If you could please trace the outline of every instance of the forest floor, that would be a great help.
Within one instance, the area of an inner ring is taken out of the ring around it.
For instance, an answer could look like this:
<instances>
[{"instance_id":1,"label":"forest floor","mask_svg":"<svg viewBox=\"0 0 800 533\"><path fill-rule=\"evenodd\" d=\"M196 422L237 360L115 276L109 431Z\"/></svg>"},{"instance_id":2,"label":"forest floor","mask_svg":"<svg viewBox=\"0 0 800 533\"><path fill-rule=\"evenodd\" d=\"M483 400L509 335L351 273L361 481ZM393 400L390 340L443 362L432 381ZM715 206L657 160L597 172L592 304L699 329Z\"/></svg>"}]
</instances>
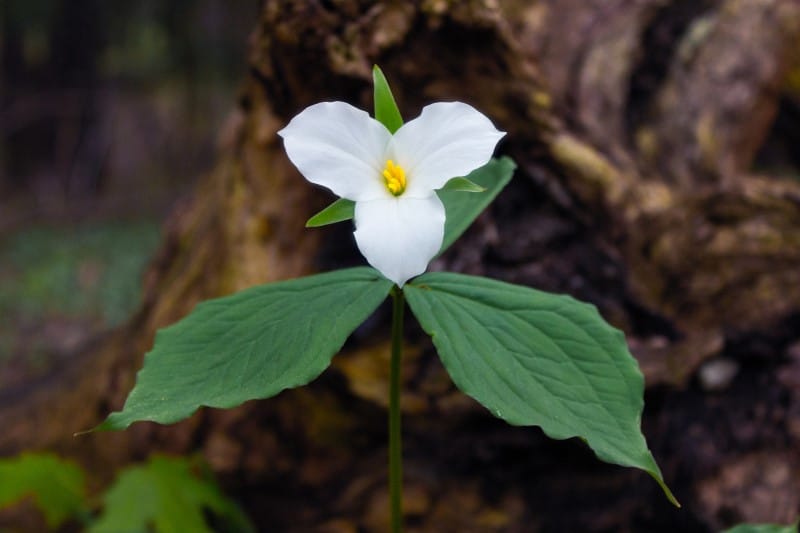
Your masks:
<instances>
[{"instance_id":1,"label":"forest floor","mask_svg":"<svg viewBox=\"0 0 800 533\"><path fill-rule=\"evenodd\" d=\"M0 242L0 313L4 318L0 326L0 390L42 374L55 363L69 357L95 334L121 324L139 305L141 281L144 269L159 240L159 222L152 217L125 221L96 221L65 226L45 223L19 229Z\"/></svg>"}]
</instances>

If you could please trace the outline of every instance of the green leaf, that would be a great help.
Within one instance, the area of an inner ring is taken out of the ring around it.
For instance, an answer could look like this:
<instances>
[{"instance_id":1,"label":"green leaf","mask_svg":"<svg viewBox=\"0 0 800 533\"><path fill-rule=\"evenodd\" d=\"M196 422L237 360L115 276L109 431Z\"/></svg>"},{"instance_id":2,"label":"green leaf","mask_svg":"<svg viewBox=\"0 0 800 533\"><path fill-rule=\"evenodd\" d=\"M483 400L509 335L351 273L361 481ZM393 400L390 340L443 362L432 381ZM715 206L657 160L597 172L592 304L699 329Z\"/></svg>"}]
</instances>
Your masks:
<instances>
[{"instance_id":1,"label":"green leaf","mask_svg":"<svg viewBox=\"0 0 800 533\"><path fill-rule=\"evenodd\" d=\"M449 180L441 190L445 191L478 193L485 192L486 188L479 185L464 177L456 177Z\"/></svg>"},{"instance_id":2,"label":"green leaf","mask_svg":"<svg viewBox=\"0 0 800 533\"><path fill-rule=\"evenodd\" d=\"M352 219L354 215L354 211L355 203L350 200L340 198L318 213L310 218L306 223L307 228L323 226Z\"/></svg>"},{"instance_id":3,"label":"green leaf","mask_svg":"<svg viewBox=\"0 0 800 533\"><path fill-rule=\"evenodd\" d=\"M499 159L493 159L488 163L470 173L465 179L486 189L482 194L466 194L456 191L443 189L436 192L446 208L446 218L443 244L439 252L440 255L458 239L477 217L494 199L509 182L517 165L509 157L503 157Z\"/></svg>"},{"instance_id":4,"label":"green leaf","mask_svg":"<svg viewBox=\"0 0 800 533\"><path fill-rule=\"evenodd\" d=\"M376 64L373 69L375 119L380 122L393 134L402 126L403 121L392 93L387 81L383 73Z\"/></svg>"},{"instance_id":5,"label":"green leaf","mask_svg":"<svg viewBox=\"0 0 800 533\"><path fill-rule=\"evenodd\" d=\"M798 521L791 525L767 524L741 524L726 530L722 533L798 533Z\"/></svg>"},{"instance_id":6,"label":"green leaf","mask_svg":"<svg viewBox=\"0 0 800 533\"><path fill-rule=\"evenodd\" d=\"M410 306L425 331L431 335L440 357L456 385L495 415L513 425L538 425L553 439L580 437L606 462L643 469L656 479L669 499L677 505L640 431L644 384L638 364L628 351L623 333L607 324L592 305L579 302L568 296L556 295L484 278L450 273L428 273L417 278L404 288Z\"/></svg>"},{"instance_id":7,"label":"green leaf","mask_svg":"<svg viewBox=\"0 0 800 533\"><path fill-rule=\"evenodd\" d=\"M338 352L351 332L362 323L387 296L393 284L370 267L357 267L254 287L229 296L201 303L183 320L158 332L153 350L145 357L144 366L137 376L137 381L121 412L112 413L97 429L124 429L134 422L147 420L167 424L186 418L201 406L230 408L251 399L268 398L286 389L303 385L314 379L329 366L332 356Z\"/></svg>"},{"instance_id":8,"label":"green leaf","mask_svg":"<svg viewBox=\"0 0 800 533\"><path fill-rule=\"evenodd\" d=\"M89 533L132 533L136 532L177 533L189 532L204 533L214 533L204 517L204 510L210 510L226 524L226 531L253 532L254 528L236 504L224 496L214 481L191 461L184 458L170 458L155 455L146 465L127 468L104 496L105 507L98 519L89 529Z\"/></svg>"},{"instance_id":9,"label":"green leaf","mask_svg":"<svg viewBox=\"0 0 800 533\"><path fill-rule=\"evenodd\" d=\"M85 500L84 474L80 467L71 461L63 460L52 454L23 453L15 458L0 459L0 508L8 507L27 497L32 497L37 508L41 510L48 526L54 529L68 519L75 516L86 515L88 511Z\"/></svg>"}]
</instances>

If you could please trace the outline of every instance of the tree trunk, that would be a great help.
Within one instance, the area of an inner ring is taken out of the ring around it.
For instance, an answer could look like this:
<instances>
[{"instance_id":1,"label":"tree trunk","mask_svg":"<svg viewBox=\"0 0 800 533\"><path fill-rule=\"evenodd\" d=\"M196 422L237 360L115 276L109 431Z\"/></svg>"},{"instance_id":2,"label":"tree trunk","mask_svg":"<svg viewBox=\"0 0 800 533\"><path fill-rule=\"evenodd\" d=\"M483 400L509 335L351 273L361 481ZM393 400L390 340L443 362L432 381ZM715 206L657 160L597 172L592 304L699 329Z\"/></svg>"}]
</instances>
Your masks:
<instances>
[{"instance_id":1,"label":"tree trunk","mask_svg":"<svg viewBox=\"0 0 800 533\"><path fill-rule=\"evenodd\" d=\"M644 473L599 463L581 442L550 442L537 428L508 428L454 388L426 339L412 323L404 373L406 519L409 531L712 531L742 521L792 522L800 510L800 180L755 169L756 156L781 143L770 129L780 108L797 119L800 100L785 84L792 69L800 69L800 4L795 0L575 0L435 2L265 1L250 43L250 70L227 128L216 168L170 218L161 249L147 276L143 307L127 327L101 340L68 368L0 396L1 454L32 447L57 449L90 465L98 485L107 481L114 468L155 450L184 452L198 448L265 531L382 531L387 523L385 419L388 361L386 309L360 329L329 371L309 387L227 411L206 410L173 427L139 424L125 432L71 437L73 431L92 427L124 401L156 330L181 318L199 301L250 286L362 262L346 224L306 231L304 221L333 198L305 182L286 158L276 131L305 106L324 100L342 100L371 109L371 65L380 64L407 119L432 101L461 100L480 109L508 134L501 149L520 165L510 186L459 242L431 267L487 276L572 295L596 304L607 319L625 330L648 384L643 427L655 455L684 509L673 509Z\"/></svg>"}]
</instances>

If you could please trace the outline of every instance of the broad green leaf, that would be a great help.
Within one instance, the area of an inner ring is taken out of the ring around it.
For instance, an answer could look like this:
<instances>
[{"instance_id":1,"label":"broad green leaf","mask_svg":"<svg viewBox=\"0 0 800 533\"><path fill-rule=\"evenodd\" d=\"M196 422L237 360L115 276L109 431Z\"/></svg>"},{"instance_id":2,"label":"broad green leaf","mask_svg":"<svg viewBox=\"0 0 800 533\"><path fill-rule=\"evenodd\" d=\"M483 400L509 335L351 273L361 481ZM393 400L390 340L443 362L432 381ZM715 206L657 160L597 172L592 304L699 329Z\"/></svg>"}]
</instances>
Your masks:
<instances>
[{"instance_id":1,"label":"broad green leaf","mask_svg":"<svg viewBox=\"0 0 800 533\"><path fill-rule=\"evenodd\" d=\"M355 203L350 200L340 198L318 213L310 218L306 223L307 228L323 226L352 219L354 215L354 211Z\"/></svg>"},{"instance_id":2,"label":"broad green leaf","mask_svg":"<svg viewBox=\"0 0 800 533\"><path fill-rule=\"evenodd\" d=\"M375 119L380 122L393 134L402 126L403 121L387 81L383 73L376 64L373 68L374 97Z\"/></svg>"},{"instance_id":3,"label":"broad green leaf","mask_svg":"<svg viewBox=\"0 0 800 533\"><path fill-rule=\"evenodd\" d=\"M85 516L88 512L85 497L84 474L80 467L73 462L61 459L51 454L24 453L19 456L0 460L0 508L8 507L27 497L32 497L37 508L42 511L47 525L54 529L68 519L75 516Z\"/></svg>"},{"instance_id":4,"label":"broad green leaf","mask_svg":"<svg viewBox=\"0 0 800 533\"><path fill-rule=\"evenodd\" d=\"M449 180L441 190L445 191L478 193L485 192L486 188L476 184L468 179L463 177L456 177Z\"/></svg>"},{"instance_id":5,"label":"broad green leaf","mask_svg":"<svg viewBox=\"0 0 800 533\"><path fill-rule=\"evenodd\" d=\"M478 194L465 194L461 192L442 189L436 192L446 208L446 218L443 244L439 252L441 254L454 243L509 182L516 167L515 163L509 157L503 157L499 159L493 159L488 163L470 173L466 179L487 190Z\"/></svg>"},{"instance_id":6,"label":"broad green leaf","mask_svg":"<svg viewBox=\"0 0 800 533\"><path fill-rule=\"evenodd\" d=\"M306 384L317 377L330 363L332 356L338 352L351 332L362 323L387 296L393 284L371 267L357 267L254 287L229 296L201 303L183 320L158 332L153 350L146 355L143 368L137 375L137 381L121 412L112 413L97 429L124 429L134 422L147 420L167 424L186 418L201 406L228 408L236 406L248 400L271 397L286 389Z\"/></svg>"},{"instance_id":7,"label":"broad green leaf","mask_svg":"<svg viewBox=\"0 0 800 533\"><path fill-rule=\"evenodd\" d=\"M568 296L551 294L486 278L449 273L429 273L416 278L404 290L411 308L425 331L431 335L440 357L456 385L495 415L513 425L538 425L553 439L583 438L601 460L643 469L656 479L670 500L678 505L668 488L640 430L644 385L638 364L628 351L623 333L607 324L592 305L579 302Z\"/></svg>"},{"instance_id":8,"label":"broad green leaf","mask_svg":"<svg viewBox=\"0 0 800 533\"><path fill-rule=\"evenodd\" d=\"M796 522L791 525L767 524L741 524L726 530L722 533L798 533L798 523Z\"/></svg>"},{"instance_id":9,"label":"broad green leaf","mask_svg":"<svg viewBox=\"0 0 800 533\"><path fill-rule=\"evenodd\" d=\"M104 496L104 510L90 529L88 533L144 533L152 531L156 533L214 533L204 517L204 511L209 510L226 524L226 531L251 532L255 530L235 503L224 496L214 481L188 459L155 456L145 465L128 468L122 472L114 484Z\"/></svg>"}]
</instances>

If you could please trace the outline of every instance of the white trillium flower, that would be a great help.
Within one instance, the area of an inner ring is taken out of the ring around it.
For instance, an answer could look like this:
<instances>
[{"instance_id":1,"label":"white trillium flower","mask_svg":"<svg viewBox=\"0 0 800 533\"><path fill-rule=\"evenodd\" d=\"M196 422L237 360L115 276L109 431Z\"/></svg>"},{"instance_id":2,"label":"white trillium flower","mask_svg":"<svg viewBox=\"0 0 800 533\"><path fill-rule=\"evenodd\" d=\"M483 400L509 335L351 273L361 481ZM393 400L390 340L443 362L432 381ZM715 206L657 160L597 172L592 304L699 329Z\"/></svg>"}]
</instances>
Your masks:
<instances>
[{"instance_id":1,"label":"white trillium flower","mask_svg":"<svg viewBox=\"0 0 800 533\"><path fill-rule=\"evenodd\" d=\"M404 124L392 135L387 128L364 111L342 102L326 102L310 106L295 117L278 133L284 140L288 156L308 181L326 187L340 197L354 201L355 238L359 249L369 263L401 288L407 280L424 272L430 261L440 250L444 237L445 208L434 191L441 188L453 177L464 176L489 161L497 143L505 134L497 130L488 118L469 105L459 102L431 104L425 107L419 117Z\"/></svg>"}]
</instances>

